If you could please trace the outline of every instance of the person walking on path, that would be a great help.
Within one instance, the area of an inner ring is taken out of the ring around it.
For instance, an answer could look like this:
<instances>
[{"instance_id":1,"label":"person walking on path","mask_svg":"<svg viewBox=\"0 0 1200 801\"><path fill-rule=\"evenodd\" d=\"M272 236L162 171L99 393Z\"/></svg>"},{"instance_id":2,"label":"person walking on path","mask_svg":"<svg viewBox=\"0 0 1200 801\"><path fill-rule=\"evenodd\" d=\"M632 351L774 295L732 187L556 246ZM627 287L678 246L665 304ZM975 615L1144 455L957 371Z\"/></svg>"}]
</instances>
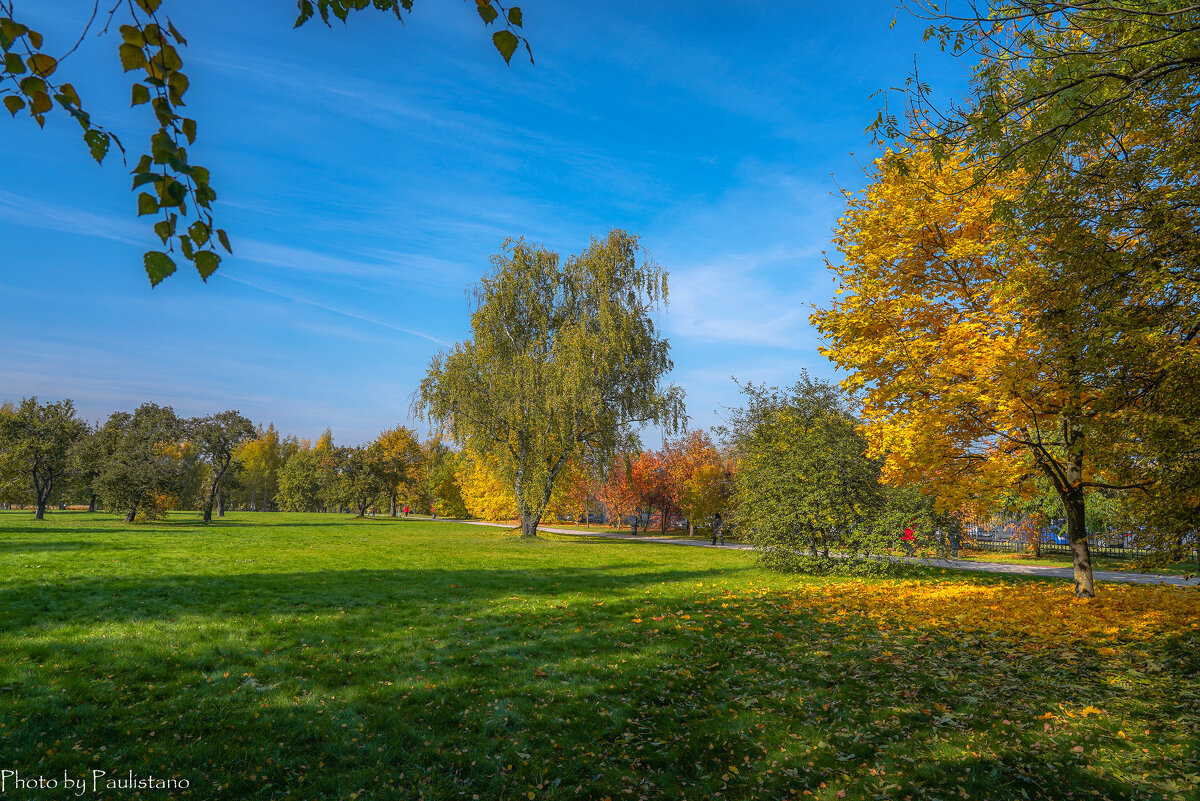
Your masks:
<instances>
[{"instance_id":1,"label":"person walking on path","mask_svg":"<svg viewBox=\"0 0 1200 801\"><path fill-rule=\"evenodd\" d=\"M902 541L905 548L907 557L911 557L915 556L914 542L915 540L915 532L910 523L906 527L902 536Z\"/></svg>"},{"instance_id":2,"label":"person walking on path","mask_svg":"<svg viewBox=\"0 0 1200 801\"><path fill-rule=\"evenodd\" d=\"M410 507L407 505L405 505L404 510L404 517L408 517L410 513Z\"/></svg>"},{"instance_id":3,"label":"person walking on path","mask_svg":"<svg viewBox=\"0 0 1200 801\"><path fill-rule=\"evenodd\" d=\"M718 537L720 540L720 544L724 546L724 537L723 520L720 513L715 513L713 520L712 545L715 546L718 544Z\"/></svg>"}]
</instances>

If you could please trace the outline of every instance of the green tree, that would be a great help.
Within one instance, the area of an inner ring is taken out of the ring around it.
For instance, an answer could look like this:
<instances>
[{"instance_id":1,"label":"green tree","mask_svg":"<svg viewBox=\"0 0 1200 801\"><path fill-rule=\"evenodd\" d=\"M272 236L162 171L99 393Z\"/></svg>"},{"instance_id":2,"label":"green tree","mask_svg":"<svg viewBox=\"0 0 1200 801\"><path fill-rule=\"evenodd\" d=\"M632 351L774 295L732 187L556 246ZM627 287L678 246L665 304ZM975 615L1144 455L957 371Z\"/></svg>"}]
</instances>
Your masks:
<instances>
[{"instance_id":1,"label":"green tree","mask_svg":"<svg viewBox=\"0 0 1200 801\"><path fill-rule=\"evenodd\" d=\"M97 432L96 452L102 460L102 467L96 481L96 487L108 510L126 509L125 522L133 522L139 513L152 518L162 513L165 500L177 487L181 472L180 445L184 432L184 427L172 408L144 402L131 414L127 412L114 412Z\"/></svg>"},{"instance_id":2,"label":"green tree","mask_svg":"<svg viewBox=\"0 0 1200 801\"><path fill-rule=\"evenodd\" d=\"M203 522L211 523L214 503L219 493L224 492L226 478L240 466L235 457L239 448L252 439L255 433L253 423L235 411L226 411L205 417L192 419L189 424L191 441L196 445L200 457L208 467L208 480L203 505Z\"/></svg>"},{"instance_id":3,"label":"green tree","mask_svg":"<svg viewBox=\"0 0 1200 801\"><path fill-rule=\"evenodd\" d=\"M316 512L326 509L325 497L330 479L330 474L326 454L309 449L302 449L292 456L279 472L279 486L277 500L280 510L287 511Z\"/></svg>"},{"instance_id":4,"label":"green tree","mask_svg":"<svg viewBox=\"0 0 1200 801\"><path fill-rule=\"evenodd\" d=\"M205 493L210 479L210 469L198 445L191 437L190 421L180 420L181 440L178 446L172 453L177 462L175 479L164 491L163 496L175 509L203 509ZM227 477L224 485L231 484L231 479ZM221 496L217 496L220 503Z\"/></svg>"},{"instance_id":5,"label":"green tree","mask_svg":"<svg viewBox=\"0 0 1200 801\"><path fill-rule=\"evenodd\" d=\"M659 336L651 316L666 299L666 277L659 267L639 258L637 237L615 229L578 256L562 261L556 252L510 239L476 289L477 307L471 318L472 338L436 356L414 397L414 411L430 419L456 442L479 454L493 457L504 478L512 483L524 537L536 537L537 526L550 500L555 480L568 459L583 446L599 453L612 453L630 440L635 427L654 422L673 432L684 418L682 392L676 387L660 388L660 380L671 368L668 341Z\"/></svg>"},{"instance_id":6,"label":"green tree","mask_svg":"<svg viewBox=\"0 0 1200 801\"><path fill-rule=\"evenodd\" d=\"M0 410L0 459L6 463L10 472L20 475L31 489L35 507L35 519L43 520L46 506L56 490L60 489L71 465L71 451L86 433L86 425L76 417L73 403L69 398L60 402L40 404L36 396L24 399L19 405Z\"/></svg>"},{"instance_id":7,"label":"green tree","mask_svg":"<svg viewBox=\"0 0 1200 801\"><path fill-rule=\"evenodd\" d=\"M739 461L733 476L734 493L732 522L745 537L759 548L763 563L777 569L822 572L834 570L885 571L893 562L876 558L903 544L901 536L907 527L915 532L917 546L923 549L957 525L952 516L936 513L933 500L911 487L893 488L881 483L881 462L867 455L868 443L858 430L860 423L853 398L836 386L804 375L791 389L782 390L746 385L746 408L735 410L723 431Z\"/></svg>"},{"instance_id":8,"label":"green tree","mask_svg":"<svg viewBox=\"0 0 1200 801\"><path fill-rule=\"evenodd\" d=\"M85 433L75 444L71 452L71 472L73 476L72 484L77 495L82 499L86 499L89 512L96 512L98 493L96 482L102 468L103 454L98 448L97 432L91 425L87 425Z\"/></svg>"},{"instance_id":9,"label":"green tree","mask_svg":"<svg viewBox=\"0 0 1200 801\"><path fill-rule=\"evenodd\" d=\"M873 128L889 138L914 136L945 145L968 145L973 152L988 151L994 158L991 169L1027 168L1036 175L1038 167L1075 141L1091 141L1101 146L1136 135L1136 130L1120 122L1151 108L1161 115L1163 100L1170 99L1176 121L1186 121L1200 85L1200 7L1189 0L1006 0L955 7L919 0L911 5L916 15L930 21L925 35L959 58L974 56L979 59L973 71L974 98L962 105L939 110L930 100L930 87L913 77L908 84L910 102L907 121L881 112ZM1104 147L1111 159L1124 158L1121 149Z\"/></svg>"},{"instance_id":10,"label":"green tree","mask_svg":"<svg viewBox=\"0 0 1200 801\"><path fill-rule=\"evenodd\" d=\"M337 504L345 504L355 511L357 517L364 517L369 508L388 493L392 485L390 481L396 467L384 459L382 449L369 446L337 448L335 452L336 478L333 498Z\"/></svg>"},{"instance_id":11,"label":"green tree","mask_svg":"<svg viewBox=\"0 0 1200 801\"><path fill-rule=\"evenodd\" d=\"M27 502L30 496L28 484L25 480L14 451L0 444L0 504L5 508L13 504L23 504ZM0 406L0 416L11 414L15 412L16 406L12 401L4 401Z\"/></svg>"},{"instance_id":12,"label":"green tree","mask_svg":"<svg viewBox=\"0 0 1200 801\"><path fill-rule=\"evenodd\" d=\"M144 254L144 267L153 286L176 271L175 250L206 280L221 264L218 245L228 253L232 252L227 233L213 223L212 204L216 197L207 168L191 162L187 149L196 141L197 122L181 112L190 82L183 70L182 50L188 43L166 15L164 0L118 0L111 5L101 35L115 27L121 39L116 49L124 71L136 73L131 86L132 106L146 106L157 127L133 171L133 190L142 189L137 198L137 215L155 215L154 231L166 249ZM113 144L125 152L117 136L93 119L72 83L64 81L59 65L75 48L53 54L40 33L20 22L16 0L0 0L0 101L13 117L23 112L43 127L48 114L58 109L80 124L85 143L96 162L102 163ZM474 0L474 7L485 26L497 26L491 40L507 64L522 42L532 57L528 42L520 33L524 20L520 7L506 7L498 0ZM332 17L345 22L349 14L371 6L402 19L401 11L411 12L415 0L299 0L296 28L318 15L327 25ZM97 21L98 3L89 19L82 20L85 37Z\"/></svg>"},{"instance_id":13,"label":"green tree","mask_svg":"<svg viewBox=\"0 0 1200 801\"><path fill-rule=\"evenodd\" d=\"M865 555L885 549L874 524L876 514L884 505L878 461L866 457L867 442L859 435L847 396L836 387L804 376L787 392L748 385L743 388L748 405L734 412L726 428L740 458L735 478L735 512L733 522L742 534L759 548L764 564L781 569L826 569L832 565L831 554Z\"/></svg>"}]
</instances>

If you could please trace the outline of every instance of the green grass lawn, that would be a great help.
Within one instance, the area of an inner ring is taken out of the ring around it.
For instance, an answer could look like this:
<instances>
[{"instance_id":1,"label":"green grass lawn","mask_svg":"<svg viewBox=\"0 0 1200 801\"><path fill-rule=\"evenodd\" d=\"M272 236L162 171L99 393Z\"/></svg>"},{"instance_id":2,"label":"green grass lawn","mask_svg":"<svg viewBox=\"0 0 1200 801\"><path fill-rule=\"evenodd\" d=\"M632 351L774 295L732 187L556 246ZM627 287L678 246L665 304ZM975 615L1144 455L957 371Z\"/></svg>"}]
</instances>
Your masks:
<instances>
[{"instance_id":1,"label":"green grass lawn","mask_svg":"<svg viewBox=\"0 0 1200 801\"><path fill-rule=\"evenodd\" d=\"M796 578L761 572L750 553L553 535L529 544L500 529L401 519L240 512L204 529L194 513L130 527L107 515L63 512L35 522L29 513L0 513L0 770L19 770L22 779L82 777L92 772L187 780L186 791L89 788L86 798L204 799L877 798L1198 798L1200 714L1200 591L1103 585L1099 601L1080 605L1057 583L926 571L904 581ZM70 798L71 790L14 790L11 775L2 798Z\"/></svg>"}]
</instances>

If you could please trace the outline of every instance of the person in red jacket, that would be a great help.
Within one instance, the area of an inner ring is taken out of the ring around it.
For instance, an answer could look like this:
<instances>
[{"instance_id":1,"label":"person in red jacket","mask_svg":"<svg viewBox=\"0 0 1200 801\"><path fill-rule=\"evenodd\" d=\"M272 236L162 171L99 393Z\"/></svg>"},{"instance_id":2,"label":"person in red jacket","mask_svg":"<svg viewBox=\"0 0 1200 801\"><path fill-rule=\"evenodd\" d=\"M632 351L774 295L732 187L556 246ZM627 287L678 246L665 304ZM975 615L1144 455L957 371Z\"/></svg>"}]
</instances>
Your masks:
<instances>
[{"instance_id":1,"label":"person in red jacket","mask_svg":"<svg viewBox=\"0 0 1200 801\"><path fill-rule=\"evenodd\" d=\"M902 541L905 548L907 557L911 557L915 556L914 544L915 540L915 532L910 523L906 527L902 536Z\"/></svg>"}]
</instances>

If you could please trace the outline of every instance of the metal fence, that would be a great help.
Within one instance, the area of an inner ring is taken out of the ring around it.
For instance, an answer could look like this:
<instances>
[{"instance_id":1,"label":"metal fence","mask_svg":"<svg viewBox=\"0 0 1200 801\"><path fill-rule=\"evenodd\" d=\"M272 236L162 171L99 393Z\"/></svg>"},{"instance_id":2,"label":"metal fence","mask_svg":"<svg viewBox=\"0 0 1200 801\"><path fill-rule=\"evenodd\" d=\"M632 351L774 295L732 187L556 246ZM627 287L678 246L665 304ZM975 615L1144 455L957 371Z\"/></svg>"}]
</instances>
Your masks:
<instances>
[{"instance_id":1,"label":"metal fence","mask_svg":"<svg viewBox=\"0 0 1200 801\"><path fill-rule=\"evenodd\" d=\"M1017 521L997 520L964 527L964 547L974 550L1009 552L1030 552L1031 548L1030 535ZM1091 555L1120 558L1125 557L1131 558L1151 556L1158 552L1139 544L1135 534L1113 530L1101 530L1089 534L1088 542ZM1042 554L1071 554L1065 531L1065 521L1053 521L1050 527L1036 532Z\"/></svg>"}]
</instances>

